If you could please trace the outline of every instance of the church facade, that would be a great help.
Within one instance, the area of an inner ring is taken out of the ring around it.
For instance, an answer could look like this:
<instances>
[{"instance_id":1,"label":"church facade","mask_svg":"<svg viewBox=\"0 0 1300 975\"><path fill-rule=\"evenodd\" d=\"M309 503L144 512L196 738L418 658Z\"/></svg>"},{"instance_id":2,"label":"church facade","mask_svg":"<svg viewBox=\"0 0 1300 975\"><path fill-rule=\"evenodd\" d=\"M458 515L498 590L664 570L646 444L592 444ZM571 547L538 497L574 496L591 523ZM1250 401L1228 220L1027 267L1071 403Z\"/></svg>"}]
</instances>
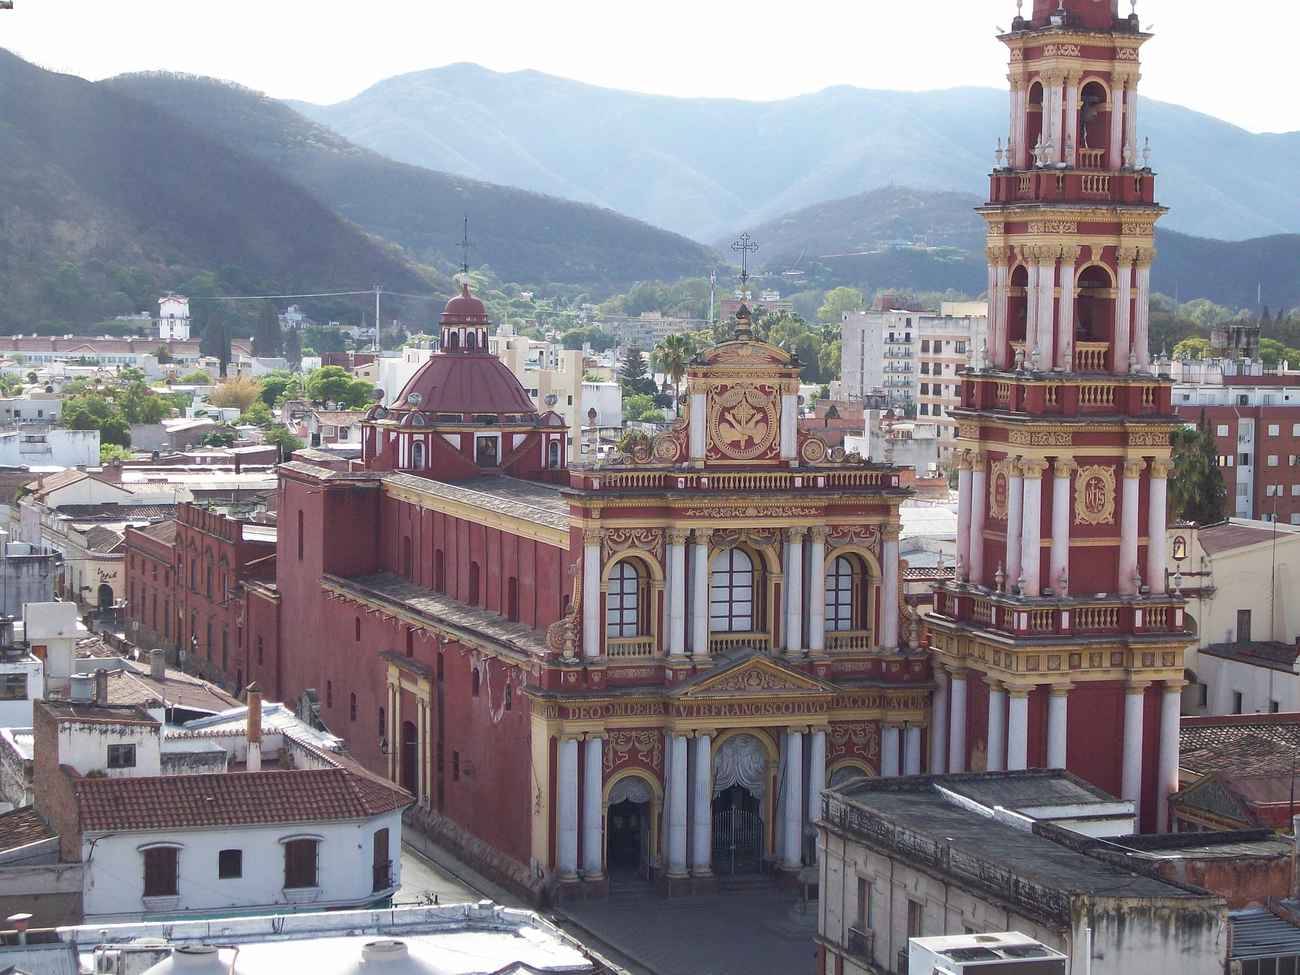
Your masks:
<instances>
[{"instance_id":1,"label":"church facade","mask_svg":"<svg viewBox=\"0 0 1300 975\"><path fill-rule=\"evenodd\" d=\"M799 362L752 336L747 310L736 320L736 338L700 354L690 366L683 416L664 433L625 442L623 452L591 468L569 464L562 420L535 412L516 380L487 351L484 307L465 290L443 314L443 346L389 408L373 407L365 419L361 468L343 473L297 462L282 466L278 568L280 693L293 697L311 688L321 720L362 760L407 787L418 799L411 823L521 890L558 896L600 894L613 882L653 883L668 894L710 889L720 874L752 872L791 877L810 861L822 787L843 776L916 774L924 771L933 674L913 627L902 625L898 569L899 506L907 495L894 469L866 464L797 428Z\"/></svg>"}]
</instances>

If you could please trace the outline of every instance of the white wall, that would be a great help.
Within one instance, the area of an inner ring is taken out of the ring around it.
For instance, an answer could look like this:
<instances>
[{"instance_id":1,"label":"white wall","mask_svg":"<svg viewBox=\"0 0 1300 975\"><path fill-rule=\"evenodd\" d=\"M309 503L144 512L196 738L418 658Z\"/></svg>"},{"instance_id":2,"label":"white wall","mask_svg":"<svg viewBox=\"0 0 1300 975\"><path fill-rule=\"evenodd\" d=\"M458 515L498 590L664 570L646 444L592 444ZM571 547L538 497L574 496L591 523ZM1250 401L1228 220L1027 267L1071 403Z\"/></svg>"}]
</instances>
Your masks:
<instances>
[{"instance_id":1,"label":"white wall","mask_svg":"<svg viewBox=\"0 0 1300 975\"><path fill-rule=\"evenodd\" d=\"M134 918L149 910L143 899L143 855L140 848L154 843L179 845L179 895L174 905L156 905L151 909L169 914L307 906L313 909L363 905L373 900L372 885L373 839L378 829L389 829L389 853L396 882L400 884L401 819L398 811L361 822L296 824L276 826L83 835L82 859L85 863L84 910L87 919L105 920ZM320 837L318 888L311 891L286 892L283 888L284 868L283 839L306 836ZM218 878L218 851L235 848L243 850L241 879Z\"/></svg>"},{"instance_id":2,"label":"white wall","mask_svg":"<svg viewBox=\"0 0 1300 975\"><path fill-rule=\"evenodd\" d=\"M1194 710L1214 715L1226 715L1234 713L1234 692L1242 692L1242 713L1266 713L1270 711L1270 703L1276 701L1281 712L1292 712L1300 710L1300 677L1295 674L1202 653L1198 655L1196 671L1199 682L1207 686L1207 708Z\"/></svg>"},{"instance_id":3,"label":"white wall","mask_svg":"<svg viewBox=\"0 0 1300 975\"><path fill-rule=\"evenodd\" d=\"M161 775L161 725L89 723L81 723L71 720L60 720L58 724L58 763L75 769L83 776L91 772L103 772L108 778L131 778ZM108 745L134 744L136 748L136 766L124 769L108 769Z\"/></svg>"},{"instance_id":4,"label":"white wall","mask_svg":"<svg viewBox=\"0 0 1300 975\"><path fill-rule=\"evenodd\" d=\"M0 663L0 675L24 674L27 679L27 687L26 698L19 700L0 700L0 728L30 727L32 723L32 700L44 697L44 667L39 659L28 657L22 660Z\"/></svg>"}]
</instances>

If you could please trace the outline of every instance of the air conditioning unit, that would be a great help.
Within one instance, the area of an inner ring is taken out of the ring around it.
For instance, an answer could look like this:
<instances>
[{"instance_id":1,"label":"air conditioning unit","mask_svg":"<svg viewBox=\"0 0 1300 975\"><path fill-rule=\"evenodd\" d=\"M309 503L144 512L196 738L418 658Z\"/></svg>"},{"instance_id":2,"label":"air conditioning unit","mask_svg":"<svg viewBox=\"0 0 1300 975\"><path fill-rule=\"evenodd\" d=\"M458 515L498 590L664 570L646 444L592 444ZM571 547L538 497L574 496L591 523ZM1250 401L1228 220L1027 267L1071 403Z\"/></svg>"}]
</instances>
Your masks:
<instances>
[{"instance_id":1,"label":"air conditioning unit","mask_svg":"<svg viewBox=\"0 0 1300 975\"><path fill-rule=\"evenodd\" d=\"M907 975L998 975L1002 972L1017 975L1066 975L1067 959L1064 954L1018 932L909 939Z\"/></svg>"}]
</instances>

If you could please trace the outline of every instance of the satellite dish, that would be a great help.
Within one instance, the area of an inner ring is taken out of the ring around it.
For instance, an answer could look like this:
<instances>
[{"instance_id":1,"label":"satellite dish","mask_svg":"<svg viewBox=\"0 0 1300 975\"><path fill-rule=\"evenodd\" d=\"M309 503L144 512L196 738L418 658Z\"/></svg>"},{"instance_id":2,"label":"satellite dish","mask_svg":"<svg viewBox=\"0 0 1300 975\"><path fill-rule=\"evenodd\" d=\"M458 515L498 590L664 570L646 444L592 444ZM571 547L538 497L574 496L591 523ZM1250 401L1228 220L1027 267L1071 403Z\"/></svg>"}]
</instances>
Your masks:
<instances>
[{"instance_id":1,"label":"satellite dish","mask_svg":"<svg viewBox=\"0 0 1300 975\"><path fill-rule=\"evenodd\" d=\"M558 402L558 395L553 393L547 395L545 399L546 406L553 408Z\"/></svg>"},{"instance_id":2,"label":"satellite dish","mask_svg":"<svg viewBox=\"0 0 1300 975\"><path fill-rule=\"evenodd\" d=\"M413 407L418 407L422 402L423 396L417 392L411 392L406 398L406 403Z\"/></svg>"},{"instance_id":3,"label":"satellite dish","mask_svg":"<svg viewBox=\"0 0 1300 975\"><path fill-rule=\"evenodd\" d=\"M377 387L372 390L371 397L377 402L381 402L385 397L385 391L382 389Z\"/></svg>"}]
</instances>

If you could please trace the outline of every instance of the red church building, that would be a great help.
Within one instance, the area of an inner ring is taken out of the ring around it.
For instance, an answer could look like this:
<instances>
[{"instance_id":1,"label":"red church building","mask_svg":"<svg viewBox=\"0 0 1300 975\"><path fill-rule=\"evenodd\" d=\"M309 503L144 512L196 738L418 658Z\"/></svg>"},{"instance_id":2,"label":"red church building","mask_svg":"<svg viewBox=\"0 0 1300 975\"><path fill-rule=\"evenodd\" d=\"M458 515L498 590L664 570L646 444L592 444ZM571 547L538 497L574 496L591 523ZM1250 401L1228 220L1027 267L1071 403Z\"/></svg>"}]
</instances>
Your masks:
<instances>
[{"instance_id":1,"label":"red church building","mask_svg":"<svg viewBox=\"0 0 1300 975\"><path fill-rule=\"evenodd\" d=\"M1011 132L987 204L991 344L984 363L964 374L958 420L961 454L957 580L939 587L930 625L938 675L931 767L938 770L1063 767L1138 805L1144 830L1167 824L1167 796L1178 788L1178 727L1188 629L1182 598L1165 591L1166 498L1173 430L1181 424L1171 404L1172 382L1150 369L1148 318L1154 226L1165 210L1155 202L1155 177L1136 138L1140 49L1149 39L1135 16L1120 17L1117 0L1035 0L1031 19L1019 17L1003 40L1010 50Z\"/></svg>"}]
</instances>

